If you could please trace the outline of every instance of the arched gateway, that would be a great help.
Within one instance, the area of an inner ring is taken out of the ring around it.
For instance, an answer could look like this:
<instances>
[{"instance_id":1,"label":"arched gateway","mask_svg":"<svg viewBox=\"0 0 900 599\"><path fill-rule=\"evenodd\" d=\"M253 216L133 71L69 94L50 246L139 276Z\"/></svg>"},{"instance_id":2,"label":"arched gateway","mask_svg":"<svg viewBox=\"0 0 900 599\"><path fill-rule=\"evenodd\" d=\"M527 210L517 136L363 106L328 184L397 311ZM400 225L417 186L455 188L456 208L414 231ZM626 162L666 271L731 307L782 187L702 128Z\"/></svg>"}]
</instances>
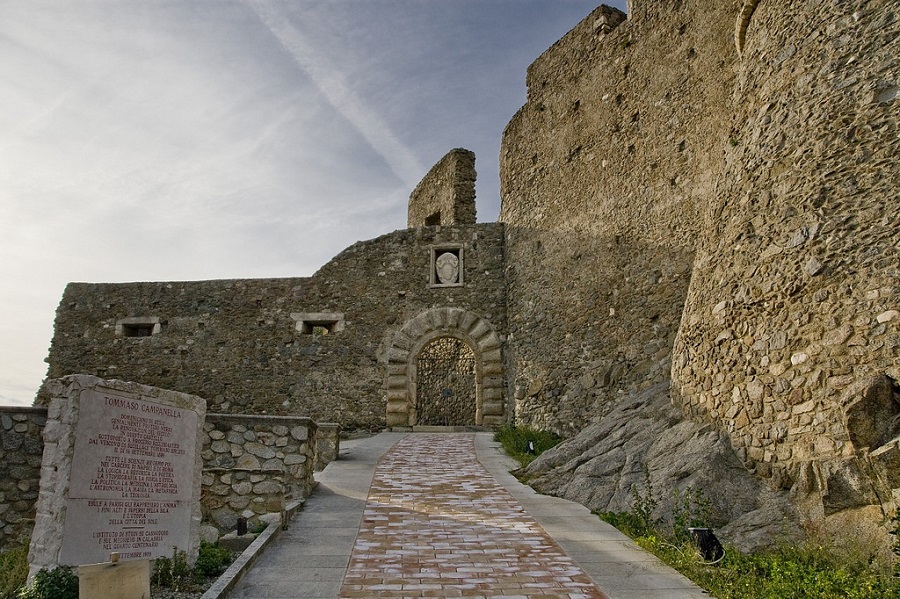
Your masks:
<instances>
[{"instance_id":1,"label":"arched gateway","mask_svg":"<svg viewBox=\"0 0 900 599\"><path fill-rule=\"evenodd\" d=\"M423 312L406 323L394 336L386 356L386 374L385 387L387 396L386 419L388 426L410 426L423 424L474 425L492 426L502 423L504 416L502 355L500 339L488 322L472 312L457 308L437 308ZM473 396L467 397L467 388Z\"/></svg>"}]
</instances>

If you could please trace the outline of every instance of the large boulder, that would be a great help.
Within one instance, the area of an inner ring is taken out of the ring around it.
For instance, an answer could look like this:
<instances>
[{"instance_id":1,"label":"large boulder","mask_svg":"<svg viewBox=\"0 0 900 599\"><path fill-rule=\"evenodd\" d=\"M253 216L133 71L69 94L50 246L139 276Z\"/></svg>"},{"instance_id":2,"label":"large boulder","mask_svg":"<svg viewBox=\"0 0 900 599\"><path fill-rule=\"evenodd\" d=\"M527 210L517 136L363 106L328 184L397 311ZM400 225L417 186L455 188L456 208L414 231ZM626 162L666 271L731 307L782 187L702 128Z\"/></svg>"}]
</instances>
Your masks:
<instances>
[{"instance_id":1,"label":"large boulder","mask_svg":"<svg viewBox=\"0 0 900 599\"><path fill-rule=\"evenodd\" d=\"M687 420L670 401L667 384L660 384L634 395L626 396L614 403L604 415L580 433L541 455L522 472L531 486L540 492L576 501L595 511L631 511L635 506L635 497L652 498L656 504L654 517L671 523L677 495L684 497L686 491L700 492L709 502L710 526L715 527L720 538L744 551L752 551L785 540L794 540L802 537L798 514L784 491L771 489L746 469L733 450L726 435L710 427Z\"/></svg>"}]
</instances>

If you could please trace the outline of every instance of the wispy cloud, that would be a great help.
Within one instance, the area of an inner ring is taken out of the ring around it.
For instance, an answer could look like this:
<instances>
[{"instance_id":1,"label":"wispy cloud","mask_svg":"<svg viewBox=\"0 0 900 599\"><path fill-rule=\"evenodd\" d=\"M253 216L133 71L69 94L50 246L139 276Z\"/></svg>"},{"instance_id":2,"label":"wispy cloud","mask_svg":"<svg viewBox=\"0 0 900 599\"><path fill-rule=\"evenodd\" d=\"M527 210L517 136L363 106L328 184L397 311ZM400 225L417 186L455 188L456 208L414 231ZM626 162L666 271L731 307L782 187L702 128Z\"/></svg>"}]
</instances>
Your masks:
<instances>
[{"instance_id":1,"label":"wispy cloud","mask_svg":"<svg viewBox=\"0 0 900 599\"><path fill-rule=\"evenodd\" d=\"M328 63L326 59L272 3L253 0L244 0L286 51L290 55L339 114L348 120L377 153L381 156L407 188L412 189L422 177L422 168L418 159L393 133L381 117L356 95L339 70Z\"/></svg>"}]
</instances>

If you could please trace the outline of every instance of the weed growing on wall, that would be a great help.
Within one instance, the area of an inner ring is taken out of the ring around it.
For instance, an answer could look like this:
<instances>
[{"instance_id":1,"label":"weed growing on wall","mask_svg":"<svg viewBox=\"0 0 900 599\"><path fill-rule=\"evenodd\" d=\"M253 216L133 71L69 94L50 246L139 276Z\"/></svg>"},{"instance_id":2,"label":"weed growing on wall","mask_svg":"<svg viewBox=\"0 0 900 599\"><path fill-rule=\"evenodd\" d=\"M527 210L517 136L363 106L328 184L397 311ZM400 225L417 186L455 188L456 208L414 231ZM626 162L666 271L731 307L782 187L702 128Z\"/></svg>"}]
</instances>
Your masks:
<instances>
[{"instance_id":1,"label":"weed growing on wall","mask_svg":"<svg viewBox=\"0 0 900 599\"><path fill-rule=\"evenodd\" d=\"M893 573L894 578L900 580L900 508L898 508L893 515L892 520L893 527L891 533L893 536L892 552L894 556Z\"/></svg>"}]
</instances>

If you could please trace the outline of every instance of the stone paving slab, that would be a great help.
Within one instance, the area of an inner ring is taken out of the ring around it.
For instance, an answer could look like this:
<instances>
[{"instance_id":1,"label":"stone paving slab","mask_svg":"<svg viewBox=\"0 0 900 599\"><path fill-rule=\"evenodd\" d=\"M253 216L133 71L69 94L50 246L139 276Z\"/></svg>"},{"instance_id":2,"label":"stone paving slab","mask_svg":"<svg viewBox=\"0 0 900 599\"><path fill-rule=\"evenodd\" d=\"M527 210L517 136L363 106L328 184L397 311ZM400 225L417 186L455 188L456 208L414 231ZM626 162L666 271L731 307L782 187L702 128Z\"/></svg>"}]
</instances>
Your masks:
<instances>
[{"instance_id":1,"label":"stone paving slab","mask_svg":"<svg viewBox=\"0 0 900 599\"><path fill-rule=\"evenodd\" d=\"M341 593L341 599L365 597L472 597L608 599L604 593L476 459L473 434L412 434L398 442L378 464Z\"/></svg>"}]
</instances>

